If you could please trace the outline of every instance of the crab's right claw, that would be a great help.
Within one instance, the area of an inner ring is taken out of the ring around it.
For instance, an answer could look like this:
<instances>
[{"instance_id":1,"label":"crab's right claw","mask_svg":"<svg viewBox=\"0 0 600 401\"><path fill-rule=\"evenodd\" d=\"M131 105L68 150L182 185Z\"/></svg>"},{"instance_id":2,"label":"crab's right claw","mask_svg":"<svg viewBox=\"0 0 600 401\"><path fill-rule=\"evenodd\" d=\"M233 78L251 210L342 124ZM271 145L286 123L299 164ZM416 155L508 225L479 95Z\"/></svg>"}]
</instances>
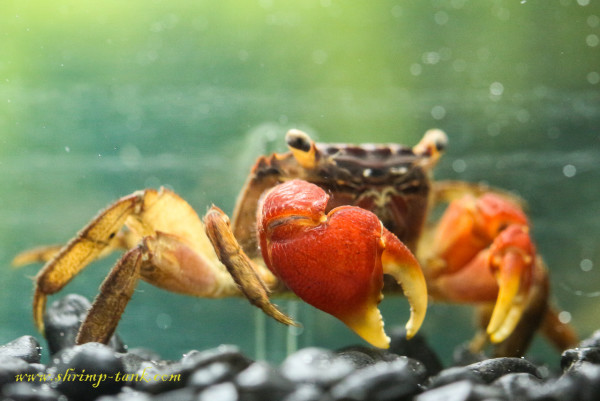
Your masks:
<instances>
[{"instance_id":1,"label":"crab's right claw","mask_svg":"<svg viewBox=\"0 0 600 401\"><path fill-rule=\"evenodd\" d=\"M328 197L324 190L313 184L299 180L292 180L275 187L263 197L259 208L258 225L260 245L263 257L269 269L299 297L309 304L338 318L370 344L380 348L389 348L389 340L383 328L383 321L378 306L382 298L383 272L394 275L403 287L412 306L411 317L407 326L409 338L417 332L425 314L427 294L424 279L418 264L408 249L403 246L398 239L386 231L377 217L367 210L350 206L337 207L325 214Z\"/></svg>"},{"instance_id":2,"label":"crab's right claw","mask_svg":"<svg viewBox=\"0 0 600 401\"><path fill-rule=\"evenodd\" d=\"M496 303L487 327L487 332L492 342L497 343L502 342L512 333L522 316L527 303L528 296L531 288L535 266L535 249L527 232L527 228L519 225L511 225L499 234L490 248L489 255L489 265L495 273L499 289Z\"/></svg>"},{"instance_id":3,"label":"crab's right claw","mask_svg":"<svg viewBox=\"0 0 600 401\"><path fill-rule=\"evenodd\" d=\"M392 276L401 286L406 297L410 303L411 313L410 318L406 325L406 336L409 340L417 333L422 324L426 314L428 299L427 285L421 268L416 258L404 244L393 234L384 228L383 238L385 245L385 249L382 255L383 272Z\"/></svg>"}]
</instances>

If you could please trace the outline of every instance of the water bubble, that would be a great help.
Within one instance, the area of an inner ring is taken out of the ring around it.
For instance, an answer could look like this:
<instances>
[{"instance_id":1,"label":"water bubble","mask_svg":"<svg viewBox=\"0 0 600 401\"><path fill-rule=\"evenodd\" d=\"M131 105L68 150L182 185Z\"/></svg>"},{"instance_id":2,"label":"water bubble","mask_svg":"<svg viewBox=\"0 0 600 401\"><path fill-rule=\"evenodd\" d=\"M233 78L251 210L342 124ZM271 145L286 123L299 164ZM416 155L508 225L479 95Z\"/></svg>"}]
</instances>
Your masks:
<instances>
[{"instance_id":1,"label":"water bubble","mask_svg":"<svg viewBox=\"0 0 600 401\"><path fill-rule=\"evenodd\" d=\"M451 4L453 8L458 9L464 8L463 7L466 2L466 0L451 0Z\"/></svg>"},{"instance_id":2,"label":"water bubble","mask_svg":"<svg viewBox=\"0 0 600 401\"><path fill-rule=\"evenodd\" d=\"M68 154L70 151L70 147L69 146L65 146L65 150Z\"/></svg>"},{"instance_id":3,"label":"water bubble","mask_svg":"<svg viewBox=\"0 0 600 401\"><path fill-rule=\"evenodd\" d=\"M504 86L499 82L493 82L490 86L489 88L490 92L491 95L496 96L501 96L504 90Z\"/></svg>"},{"instance_id":4,"label":"water bubble","mask_svg":"<svg viewBox=\"0 0 600 401\"><path fill-rule=\"evenodd\" d=\"M435 13L434 18L436 24L441 25L445 25L448 21L449 18L447 13L444 11L439 11Z\"/></svg>"},{"instance_id":5,"label":"water bubble","mask_svg":"<svg viewBox=\"0 0 600 401\"><path fill-rule=\"evenodd\" d=\"M575 166L571 164L568 164L563 167L563 174L568 178L575 176L576 172L576 168Z\"/></svg>"},{"instance_id":6,"label":"water bubble","mask_svg":"<svg viewBox=\"0 0 600 401\"><path fill-rule=\"evenodd\" d=\"M467 166L466 162L462 159L457 159L452 162L452 166L453 170L457 173L461 173L465 171L467 167Z\"/></svg>"},{"instance_id":7,"label":"water bubble","mask_svg":"<svg viewBox=\"0 0 600 401\"><path fill-rule=\"evenodd\" d=\"M439 53L434 51L430 51L432 52L427 52L423 53L422 57L422 61L424 64L428 64L432 65L437 64L440 60L441 58Z\"/></svg>"},{"instance_id":8,"label":"water bubble","mask_svg":"<svg viewBox=\"0 0 600 401\"><path fill-rule=\"evenodd\" d=\"M156 324L158 328L163 329L167 329L171 326L172 320L171 316L169 314L163 313L159 313L156 318Z\"/></svg>"},{"instance_id":9,"label":"water bubble","mask_svg":"<svg viewBox=\"0 0 600 401\"><path fill-rule=\"evenodd\" d=\"M577 3L581 6L585 6L589 5L590 1L591 0L577 0Z\"/></svg>"},{"instance_id":10,"label":"water bubble","mask_svg":"<svg viewBox=\"0 0 600 401\"><path fill-rule=\"evenodd\" d=\"M600 75L598 72L594 71L593 71L589 73L588 72L587 77L586 76L588 82L593 85L598 84L600 81Z\"/></svg>"},{"instance_id":11,"label":"water bubble","mask_svg":"<svg viewBox=\"0 0 600 401\"><path fill-rule=\"evenodd\" d=\"M444 118L446 114L446 111L444 107L439 105L432 107L431 113L432 117L437 120L440 120Z\"/></svg>"},{"instance_id":12,"label":"water bubble","mask_svg":"<svg viewBox=\"0 0 600 401\"><path fill-rule=\"evenodd\" d=\"M558 314L558 318L561 323L566 324L570 322L572 317L571 316L570 312L566 311L562 311Z\"/></svg>"},{"instance_id":13,"label":"water bubble","mask_svg":"<svg viewBox=\"0 0 600 401\"><path fill-rule=\"evenodd\" d=\"M415 63L410 66L410 73L415 76L419 76L422 72L422 67L420 64L416 63Z\"/></svg>"},{"instance_id":14,"label":"water bubble","mask_svg":"<svg viewBox=\"0 0 600 401\"><path fill-rule=\"evenodd\" d=\"M595 15L590 15L589 17L588 15L587 22L588 26L592 28L598 27L600 24L600 17L599 17Z\"/></svg>"},{"instance_id":15,"label":"water bubble","mask_svg":"<svg viewBox=\"0 0 600 401\"><path fill-rule=\"evenodd\" d=\"M592 270L593 268L593 264L592 260L588 259L582 259L580 263L580 269L585 272L588 272Z\"/></svg>"},{"instance_id":16,"label":"water bubble","mask_svg":"<svg viewBox=\"0 0 600 401\"><path fill-rule=\"evenodd\" d=\"M129 168L136 168L140 164L142 160L142 156L140 152L137 147L131 144L125 144L120 150L119 154L119 158L121 162L125 166Z\"/></svg>"},{"instance_id":17,"label":"water bubble","mask_svg":"<svg viewBox=\"0 0 600 401\"><path fill-rule=\"evenodd\" d=\"M591 47L595 47L599 45L597 44L600 44L600 38L595 34L589 34L586 38L586 44Z\"/></svg>"}]
</instances>

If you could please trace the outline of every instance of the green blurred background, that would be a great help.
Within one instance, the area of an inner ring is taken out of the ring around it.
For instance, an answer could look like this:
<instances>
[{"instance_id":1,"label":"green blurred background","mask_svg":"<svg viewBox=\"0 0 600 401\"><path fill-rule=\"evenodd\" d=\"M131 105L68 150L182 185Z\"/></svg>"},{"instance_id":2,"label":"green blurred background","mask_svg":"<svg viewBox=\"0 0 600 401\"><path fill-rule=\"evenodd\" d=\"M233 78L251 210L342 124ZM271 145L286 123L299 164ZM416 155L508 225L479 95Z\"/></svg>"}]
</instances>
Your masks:
<instances>
[{"instance_id":1,"label":"green blurred background","mask_svg":"<svg viewBox=\"0 0 600 401\"><path fill-rule=\"evenodd\" d=\"M600 8L597 0L458 0L345 2L332 0L166 1L5 0L0 3L0 184L0 344L25 334L37 335L31 320L32 278L41 266L12 270L9 262L17 252L34 245L61 242L71 238L97 211L119 197L145 187L168 186L186 198L201 215L213 201L229 213L256 155L285 150L283 136L290 127L305 129L321 141L416 143L427 128L440 127L448 133L451 145L436 171L436 177L482 181L514 191L528 200L538 246L552 270L553 296L583 337L600 327L600 200ZM211 301L170 294L141 283L117 331L129 346L157 349L164 358L179 358L183 352L230 343L239 345L249 356L280 360L290 348L313 345L335 348L362 342L336 320L295 301L277 301L305 326L293 332L264 318L242 299ZM423 329L433 347L448 361L454 347L472 336L470 308L433 304ZM64 290L93 297L116 256L90 266ZM409 315L406 300L388 297L381 305L388 327L404 324ZM555 359L559 356L538 339L531 354L535 359Z\"/></svg>"}]
</instances>

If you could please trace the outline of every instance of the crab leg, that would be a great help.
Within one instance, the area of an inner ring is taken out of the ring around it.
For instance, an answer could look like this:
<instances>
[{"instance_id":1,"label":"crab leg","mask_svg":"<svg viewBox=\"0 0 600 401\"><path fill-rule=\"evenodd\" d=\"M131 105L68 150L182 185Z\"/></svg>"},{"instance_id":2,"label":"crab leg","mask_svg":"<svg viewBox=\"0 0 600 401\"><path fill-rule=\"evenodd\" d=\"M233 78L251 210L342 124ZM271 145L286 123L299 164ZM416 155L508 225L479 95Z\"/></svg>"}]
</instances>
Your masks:
<instances>
[{"instance_id":1,"label":"crab leg","mask_svg":"<svg viewBox=\"0 0 600 401\"><path fill-rule=\"evenodd\" d=\"M220 260L226 267L242 292L251 303L264 311L267 315L284 324L289 325L297 325L292 319L283 313L273 304L269 301L269 290L261 278L257 274L258 267L251 261L238 244L231 230L229 219L222 210L213 205L204 218L206 232L214 247Z\"/></svg>"},{"instance_id":2,"label":"crab leg","mask_svg":"<svg viewBox=\"0 0 600 401\"><path fill-rule=\"evenodd\" d=\"M100 292L94 301L80 330L77 336L76 343L81 344L93 341L106 344L109 340L114 332L129 300L132 295L140 277L140 269L142 264L143 248L139 246L127 252L120 260L103 282L100 288Z\"/></svg>"},{"instance_id":3,"label":"crab leg","mask_svg":"<svg viewBox=\"0 0 600 401\"><path fill-rule=\"evenodd\" d=\"M45 308L47 295L58 292L76 275L87 265L98 257L110 244L112 239L125 223L126 219L140 208L143 198L142 193L135 193L119 200L104 210L79 232L77 236L61 249L55 257L46 264L36 277L36 284L33 303L34 321L38 329L43 333L43 315Z\"/></svg>"}]
</instances>

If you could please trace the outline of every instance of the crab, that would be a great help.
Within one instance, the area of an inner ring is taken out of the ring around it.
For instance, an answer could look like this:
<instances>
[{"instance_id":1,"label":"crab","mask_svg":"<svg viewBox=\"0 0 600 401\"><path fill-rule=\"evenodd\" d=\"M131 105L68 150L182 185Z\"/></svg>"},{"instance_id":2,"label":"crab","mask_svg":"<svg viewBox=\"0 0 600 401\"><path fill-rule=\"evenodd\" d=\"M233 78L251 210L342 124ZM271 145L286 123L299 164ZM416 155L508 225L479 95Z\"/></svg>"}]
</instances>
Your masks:
<instances>
[{"instance_id":1,"label":"crab","mask_svg":"<svg viewBox=\"0 0 600 401\"><path fill-rule=\"evenodd\" d=\"M421 141L413 147L398 145L357 145L316 143L303 131L290 130L285 137L290 152L258 157L240 194L231 219L214 204L202 218L180 197L169 189L145 189L119 199L98 214L66 245L41 247L18 254L13 263L47 262L36 277L32 312L37 328L43 332L43 318L48 296L57 293L88 264L118 249L126 250L105 279L78 334L77 343L109 341L140 279L169 291L205 298L243 296L277 321L290 326L298 324L271 302L271 296L293 292L298 298L339 319L371 345L384 349L390 345L378 306L385 293L405 295L410 303L410 316L406 326L406 338L414 337L425 318L429 297L434 301L475 304L481 325L470 344L474 351L493 343L496 355L522 355L538 328L560 350L577 342L575 332L561 320L549 300L548 271L531 238L531 225L523 209L523 201L515 195L483 185L454 181L432 181L432 170L447 145L447 135L438 129L427 131ZM438 223L429 221L429 210L448 204Z\"/></svg>"}]
</instances>

